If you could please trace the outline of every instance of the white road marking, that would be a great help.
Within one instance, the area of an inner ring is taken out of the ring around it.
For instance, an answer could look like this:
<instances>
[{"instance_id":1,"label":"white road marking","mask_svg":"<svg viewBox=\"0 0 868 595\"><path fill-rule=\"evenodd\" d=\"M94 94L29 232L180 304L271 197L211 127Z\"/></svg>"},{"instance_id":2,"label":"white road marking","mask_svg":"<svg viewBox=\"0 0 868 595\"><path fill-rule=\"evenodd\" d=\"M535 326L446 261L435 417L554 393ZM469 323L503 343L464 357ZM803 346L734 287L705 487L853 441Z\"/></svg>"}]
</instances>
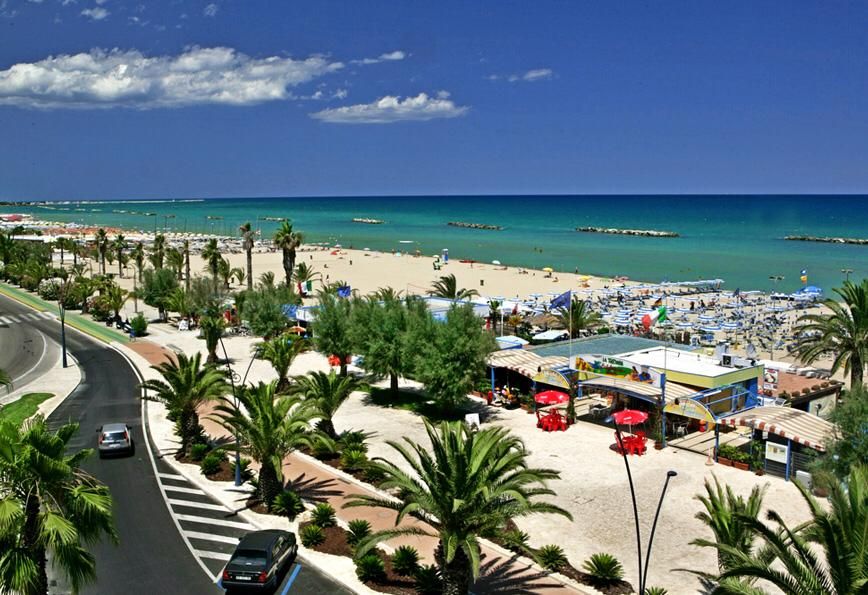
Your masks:
<instances>
[{"instance_id":1,"label":"white road marking","mask_svg":"<svg viewBox=\"0 0 868 595\"><path fill-rule=\"evenodd\" d=\"M192 531L184 531L188 538L226 543L233 545L237 545L240 539L240 538Z\"/></svg>"},{"instance_id":2,"label":"white road marking","mask_svg":"<svg viewBox=\"0 0 868 595\"><path fill-rule=\"evenodd\" d=\"M230 528L235 528L250 531L257 529L248 523L220 520L192 515L180 514L175 514L173 515L177 520L205 524L207 524Z\"/></svg>"},{"instance_id":3,"label":"white road marking","mask_svg":"<svg viewBox=\"0 0 868 595\"><path fill-rule=\"evenodd\" d=\"M10 315L6 317L13 323L17 323L21 321L14 315Z\"/></svg>"},{"instance_id":4,"label":"white road marking","mask_svg":"<svg viewBox=\"0 0 868 595\"><path fill-rule=\"evenodd\" d=\"M184 476L177 474L167 473L163 473L161 472L156 474L162 478L169 479L186 481L186 478Z\"/></svg>"},{"instance_id":5,"label":"white road marking","mask_svg":"<svg viewBox=\"0 0 868 595\"><path fill-rule=\"evenodd\" d=\"M168 502L173 505L191 507L206 510L212 510L214 511L229 512L224 506L206 503L192 502L194 501L176 499L168 498Z\"/></svg>"},{"instance_id":6,"label":"white road marking","mask_svg":"<svg viewBox=\"0 0 868 595\"><path fill-rule=\"evenodd\" d=\"M55 316L52 312L44 311L39 313L40 318L45 319L51 319L55 318Z\"/></svg>"},{"instance_id":7,"label":"white road marking","mask_svg":"<svg viewBox=\"0 0 868 595\"><path fill-rule=\"evenodd\" d=\"M10 317L4 316L0 316L0 322L2 322L4 324L9 324L12 322L13 322Z\"/></svg>"},{"instance_id":8,"label":"white road marking","mask_svg":"<svg viewBox=\"0 0 868 595\"><path fill-rule=\"evenodd\" d=\"M207 558L214 559L222 561L229 561L231 558L231 554L199 550L194 550L195 554L201 558Z\"/></svg>"},{"instance_id":9,"label":"white road marking","mask_svg":"<svg viewBox=\"0 0 868 595\"><path fill-rule=\"evenodd\" d=\"M173 486L168 485L164 484L163 486L164 490L184 493L201 495L205 495L204 491L196 488L192 488Z\"/></svg>"}]
</instances>

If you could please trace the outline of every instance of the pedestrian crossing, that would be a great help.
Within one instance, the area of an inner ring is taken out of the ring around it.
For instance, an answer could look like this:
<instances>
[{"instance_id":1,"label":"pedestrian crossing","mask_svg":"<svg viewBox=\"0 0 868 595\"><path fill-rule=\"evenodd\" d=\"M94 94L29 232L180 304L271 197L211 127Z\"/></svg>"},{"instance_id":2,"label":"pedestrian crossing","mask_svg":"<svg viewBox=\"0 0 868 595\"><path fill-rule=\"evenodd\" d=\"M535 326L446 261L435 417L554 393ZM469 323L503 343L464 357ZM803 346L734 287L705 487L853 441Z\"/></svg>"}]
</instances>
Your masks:
<instances>
[{"instance_id":1,"label":"pedestrian crossing","mask_svg":"<svg viewBox=\"0 0 868 595\"><path fill-rule=\"evenodd\" d=\"M163 460L157 460L157 479L170 507L170 511L190 549L212 576L217 580L241 537L248 532L255 531L256 527L244 521L231 510L216 501L184 477L178 474Z\"/></svg>"},{"instance_id":2,"label":"pedestrian crossing","mask_svg":"<svg viewBox=\"0 0 868 595\"><path fill-rule=\"evenodd\" d=\"M50 312L45 311L43 312L24 313L16 314L10 314L0 315L0 324L8 325L11 324L17 324L42 320L57 319L56 315Z\"/></svg>"}]
</instances>

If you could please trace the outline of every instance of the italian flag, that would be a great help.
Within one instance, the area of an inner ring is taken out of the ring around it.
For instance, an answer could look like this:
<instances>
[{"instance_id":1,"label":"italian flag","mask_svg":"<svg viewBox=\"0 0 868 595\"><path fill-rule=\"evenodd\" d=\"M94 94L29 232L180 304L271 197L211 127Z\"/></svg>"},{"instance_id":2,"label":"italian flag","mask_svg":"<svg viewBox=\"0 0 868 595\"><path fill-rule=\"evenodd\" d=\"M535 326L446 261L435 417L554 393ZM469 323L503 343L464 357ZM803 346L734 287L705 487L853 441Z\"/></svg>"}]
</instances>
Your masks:
<instances>
[{"instance_id":1,"label":"italian flag","mask_svg":"<svg viewBox=\"0 0 868 595\"><path fill-rule=\"evenodd\" d=\"M642 319L642 323L646 331L653 325L657 322L664 322L667 318L667 314L665 306L661 306L653 312L649 314L644 315Z\"/></svg>"}]
</instances>

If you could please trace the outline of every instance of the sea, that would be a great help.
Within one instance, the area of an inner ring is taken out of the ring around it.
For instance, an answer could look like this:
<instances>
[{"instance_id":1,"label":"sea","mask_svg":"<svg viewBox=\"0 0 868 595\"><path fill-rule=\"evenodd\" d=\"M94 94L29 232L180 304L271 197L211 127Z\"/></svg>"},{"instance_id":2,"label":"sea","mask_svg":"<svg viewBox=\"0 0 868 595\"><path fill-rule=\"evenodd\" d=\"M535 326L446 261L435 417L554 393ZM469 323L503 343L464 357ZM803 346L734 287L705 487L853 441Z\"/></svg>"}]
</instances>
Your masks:
<instances>
[{"instance_id":1,"label":"sea","mask_svg":"<svg viewBox=\"0 0 868 595\"><path fill-rule=\"evenodd\" d=\"M868 195L787 195L765 196L724 195L486 196L295 197L54 202L37 205L0 206L0 212L30 213L36 218L148 231L160 230L235 235L239 225L248 221L267 238L279 225L278 218L289 218L309 243L338 243L345 247L441 254L447 248L450 259L465 259L534 268L552 267L556 270L604 276L623 276L647 282L723 279L727 289L791 292L803 287L802 271L806 271L807 284L823 288L828 293L846 278L859 281L868 275L868 246L783 240L788 234L868 239ZM670 231L680 235L676 239L577 232L579 226ZM448 226L450 220L503 227L500 231ZM351 222L354 217L384 220L378 225Z\"/></svg>"}]
</instances>

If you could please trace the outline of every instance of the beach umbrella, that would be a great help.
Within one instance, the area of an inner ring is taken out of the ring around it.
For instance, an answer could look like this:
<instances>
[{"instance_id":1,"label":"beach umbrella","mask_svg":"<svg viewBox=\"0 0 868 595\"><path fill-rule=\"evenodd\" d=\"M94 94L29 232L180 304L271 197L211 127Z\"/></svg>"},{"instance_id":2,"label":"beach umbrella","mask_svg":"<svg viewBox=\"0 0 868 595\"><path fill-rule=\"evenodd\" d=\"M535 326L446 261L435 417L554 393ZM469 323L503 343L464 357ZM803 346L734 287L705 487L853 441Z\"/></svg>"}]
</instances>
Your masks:
<instances>
[{"instance_id":1,"label":"beach umbrella","mask_svg":"<svg viewBox=\"0 0 868 595\"><path fill-rule=\"evenodd\" d=\"M569 399L569 395L560 391L549 390L536 394L534 399L537 404L544 405L561 404L567 402Z\"/></svg>"},{"instance_id":2,"label":"beach umbrella","mask_svg":"<svg viewBox=\"0 0 868 595\"><path fill-rule=\"evenodd\" d=\"M492 263L494 265L501 265L501 262L498 260L493 260Z\"/></svg>"},{"instance_id":3,"label":"beach umbrella","mask_svg":"<svg viewBox=\"0 0 868 595\"><path fill-rule=\"evenodd\" d=\"M553 268L549 267L544 267L542 270L542 271L547 272L553 272Z\"/></svg>"},{"instance_id":4,"label":"beach umbrella","mask_svg":"<svg viewBox=\"0 0 868 595\"><path fill-rule=\"evenodd\" d=\"M628 409L624 409L614 413L612 416L616 425L626 425L630 427L630 431L632 434L632 426L644 423L648 418L648 414L644 411Z\"/></svg>"}]
</instances>

